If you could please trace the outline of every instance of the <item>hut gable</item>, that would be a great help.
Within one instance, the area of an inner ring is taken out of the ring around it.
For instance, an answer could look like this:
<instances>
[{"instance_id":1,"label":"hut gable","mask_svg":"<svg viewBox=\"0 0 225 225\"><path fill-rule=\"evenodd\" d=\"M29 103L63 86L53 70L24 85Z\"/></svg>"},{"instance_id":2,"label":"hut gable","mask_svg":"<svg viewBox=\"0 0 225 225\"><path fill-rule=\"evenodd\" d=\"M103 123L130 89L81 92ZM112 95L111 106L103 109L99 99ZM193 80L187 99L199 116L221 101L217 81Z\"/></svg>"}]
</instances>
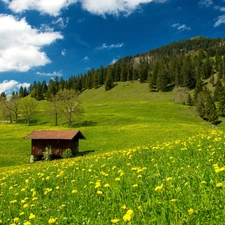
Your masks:
<instances>
[{"instance_id":1,"label":"hut gable","mask_svg":"<svg viewBox=\"0 0 225 225\"><path fill-rule=\"evenodd\" d=\"M70 148L74 154L75 153L78 152L79 143L79 139L86 139L83 135L79 130L36 130L26 136L25 138L32 139L31 148L31 153L34 157L39 158L43 157L43 153L46 149L47 146L47 148L51 148L53 156L57 157L61 157L63 152L67 149Z\"/></svg>"}]
</instances>

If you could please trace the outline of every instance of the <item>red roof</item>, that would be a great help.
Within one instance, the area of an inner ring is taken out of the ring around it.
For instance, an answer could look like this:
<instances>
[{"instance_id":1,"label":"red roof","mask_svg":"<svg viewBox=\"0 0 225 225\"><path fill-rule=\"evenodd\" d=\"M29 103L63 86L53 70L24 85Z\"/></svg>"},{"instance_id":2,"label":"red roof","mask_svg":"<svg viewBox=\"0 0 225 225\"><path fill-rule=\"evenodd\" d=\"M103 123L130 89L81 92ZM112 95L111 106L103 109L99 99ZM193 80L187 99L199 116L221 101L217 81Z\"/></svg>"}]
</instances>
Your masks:
<instances>
[{"instance_id":1,"label":"red roof","mask_svg":"<svg viewBox=\"0 0 225 225\"><path fill-rule=\"evenodd\" d=\"M79 130L38 130L34 131L25 137L25 138L36 139L48 139L67 140L71 140L75 137L78 137L80 139L86 139L83 135Z\"/></svg>"}]
</instances>

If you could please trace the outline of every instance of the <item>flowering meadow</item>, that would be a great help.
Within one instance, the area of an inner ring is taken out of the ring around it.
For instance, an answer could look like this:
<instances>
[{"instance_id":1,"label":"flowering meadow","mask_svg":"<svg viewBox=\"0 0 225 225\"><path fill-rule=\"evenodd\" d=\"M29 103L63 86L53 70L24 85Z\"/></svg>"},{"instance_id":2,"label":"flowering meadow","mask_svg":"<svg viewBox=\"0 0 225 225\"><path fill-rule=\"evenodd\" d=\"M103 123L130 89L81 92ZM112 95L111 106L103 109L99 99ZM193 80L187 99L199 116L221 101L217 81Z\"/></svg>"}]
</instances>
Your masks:
<instances>
[{"instance_id":1,"label":"flowering meadow","mask_svg":"<svg viewBox=\"0 0 225 225\"><path fill-rule=\"evenodd\" d=\"M136 225L155 224L221 224L225 224L225 133L218 131L214 131L209 133L201 134L182 140L148 146L141 146L131 149L96 154L64 160L57 160L49 162L38 162L30 165L7 167L0 174L0 224L9 225L16 225L79 224L101 225L108 224L132 224Z\"/></svg>"}]
</instances>

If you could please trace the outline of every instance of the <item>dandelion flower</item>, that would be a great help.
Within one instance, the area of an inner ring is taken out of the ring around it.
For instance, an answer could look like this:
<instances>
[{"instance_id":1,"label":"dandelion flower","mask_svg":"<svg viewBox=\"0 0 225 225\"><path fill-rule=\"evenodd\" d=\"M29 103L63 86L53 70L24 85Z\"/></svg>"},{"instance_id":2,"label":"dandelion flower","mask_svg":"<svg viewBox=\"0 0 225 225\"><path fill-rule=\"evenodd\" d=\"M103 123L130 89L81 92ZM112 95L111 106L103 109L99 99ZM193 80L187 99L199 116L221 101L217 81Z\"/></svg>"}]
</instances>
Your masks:
<instances>
[{"instance_id":1,"label":"dandelion flower","mask_svg":"<svg viewBox=\"0 0 225 225\"><path fill-rule=\"evenodd\" d=\"M189 215L191 215L195 212L194 211L191 207L188 211Z\"/></svg>"},{"instance_id":2,"label":"dandelion flower","mask_svg":"<svg viewBox=\"0 0 225 225\"><path fill-rule=\"evenodd\" d=\"M72 190L73 195L74 194L78 192L78 191L74 189L75 190Z\"/></svg>"},{"instance_id":3,"label":"dandelion flower","mask_svg":"<svg viewBox=\"0 0 225 225\"><path fill-rule=\"evenodd\" d=\"M51 224L55 223L57 219L56 218L52 218L52 216L48 221L49 224Z\"/></svg>"},{"instance_id":4,"label":"dandelion flower","mask_svg":"<svg viewBox=\"0 0 225 225\"><path fill-rule=\"evenodd\" d=\"M97 193L98 195L102 195L104 193L102 191L98 190Z\"/></svg>"},{"instance_id":5,"label":"dandelion flower","mask_svg":"<svg viewBox=\"0 0 225 225\"><path fill-rule=\"evenodd\" d=\"M13 223L18 223L19 222L19 218L17 217L16 218L15 217L13 221L15 222Z\"/></svg>"},{"instance_id":6,"label":"dandelion flower","mask_svg":"<svg viewBox=\"0 0 225 225\"><path fill-rule=\"evenodd\" d=\"M167 177L169 178L166 178L167 183L168 182L172 180L172 177Z\"/></svg>"},{"instance_id":7,"label":"dandelion flower","mask_svg":"<svg viewBox=\"0 0 225 225\"><path fill-rule=\"evenodd\" d=\"M126 223L126 221L130 221L132 218L132 216L128 214L125 214L123 217L123 219Z\"/></svg>"},{"instance_id":8,"label":"dandelion flower","mask_svg":"<svg viewBox=\"0 0 225 225\"><path fill-rule=\"evenodd\" d=\"M120 181L120 178L118 177L114 179L116 180L114 181Z\"/></svg>"},{"instance_id":9,"label":"dandelion flower","mask_svg":"<svg viewBox=\"0 0 225 225\"><path fill-rule=\"evenodd\" d=\"M32 224L28 221L24 223L22 224L24 225L30 225Z\"/></svg>"},{"instance_id":10,"label":"dandelion flower","mask_svg":"<svg viewBox=\"0 0 225 225\"><path fill-rule=\"evenodd\" d=\"M217 182L216 187L222 187L222 183L218 183Z\"/></svg>"},{"instance_id":11,"label":"dandelion flower","mask_svg":"<svg viewBox=\"0 0 225 225\"><path fill-rule=\"evenodd\" d=\"M132 218L134 213L133 210L129 209L129 211L128 209L126 213L123 217L123 219L126 223L126 221L130 221Z\"/></svg>"},{"instance_id":12,"label":"dandelion flower","mask_svg":"<svg viewBox=\"0 0 225 225\"><path fill-rule=\"evenodd\" d=\"M20 216L24 215L24 212L22 212L19 214Z\"/></svg>"},{"instance_id":13,"label":"dandelion flower","mask_svg":"<svg viewBox=\"0 0 225 225\"><path fill-rule=\"evenodd\" d=\"M121 219L113 219L110 221L114 224L118 223L120 220Z\"/></svg>"},{"instance_id":14,"label":"dandelion flower","mask_svg":"<svg viewBox=\"0 0 225 225\"><path fill-rule=\"evenodd\" d=\"M27 208L28 206L28 204L24 204L23 207L23 208Z\"/></svg>"},{"instance_id":15,"label":"dandelion flower","mask_svg":"<svg viewBox=\"0 0 225 225\"><path fill-rule=\"evenodd\" d=\"M162 189L164 185L162 184L158 186L156 186L155 191L158 191Z\"/></svg>"},{"instance_id":16,"label":"dandelion flower","mask_svg":"<svg viewBox=\"0 0 225 225\"><path fill-rule=\"evenodd\" d=\"M125 210L127 209L126 205L123 205L121 208Z\"/></svg>"},{"instance_id":17,"label":"dandelion flower","mask_svg":"<svg viewBox=\"0 0 225 225\"><path fill-rule=\"evenodd\" d=\"M133 210L129 209L127 212L127 214L132 215L134 214Z\"/></svg>"},{"instance_id":18,"label":"dandelion flower","mask_svg":"<svg viewBox=\"0 0 225 225\"><path fill-rule=\"evenodd\" d=\"M138 184L134 184L133 187L134 188L138 187Z\"/></svg>"},{"instance_id":19,"label":"dandelion flower","mask_svg":"<svg viewBox=\"0 0 225 225\"><path fill-rule=\"evenodd\" d=\"M29 219L34 219L36 216L32 213L30 213Z\"/></svg>"},{"instance_id":20,"label":"dandelion flower","mask_svg":"<svg viewBox=\"0 0 225 225\"><path fill-rule=\"evenodd\" d=\"M111 186L107 183L103 186L105 187L109 187Z\"/></svg>"}]
</instances>

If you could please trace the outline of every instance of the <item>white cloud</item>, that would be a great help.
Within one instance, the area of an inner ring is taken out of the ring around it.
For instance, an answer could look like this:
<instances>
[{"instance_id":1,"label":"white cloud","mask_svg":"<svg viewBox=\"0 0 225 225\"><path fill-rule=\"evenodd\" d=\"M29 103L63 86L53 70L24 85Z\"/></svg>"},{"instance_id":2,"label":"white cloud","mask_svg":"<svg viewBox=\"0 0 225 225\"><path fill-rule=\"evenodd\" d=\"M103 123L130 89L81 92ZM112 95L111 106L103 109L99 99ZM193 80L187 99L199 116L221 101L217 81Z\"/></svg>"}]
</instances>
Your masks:
<instances>
[{"instance_id":1,"label":"white cloud","mask_svg":"<svg viewBox=\"0 0 225 225\"><path fill-rule=\"evenodd\" d=\"M86 61L90 60L89 59L89 58L90 57L86 56L81 60Z\"/></svg>"},{"instance_id":2,"label":"white cloud","mask_svg":"<svg viewBox=\"0 0 225 225\"><path fill-rule=\"evenodd\" d=\"M222 15L218 17L216 23L215 21L214 27L216 27L220 26L220 25L225 23L225 15Z\"/></svg>"},{"instance_id":3,"label":"white cloud","mask_svg":"<svg viewBox=\"0 0 225 225\"><path fill-rule=\"evenodd\" d=\"M167 0L104 0L106 1L100 0L102 1L96 0L80 0L84 9L94 14L104 16L107 14L112 14L117 16L121 13L128 15L134 11L136 9L142 4L144 4L152 2L157 2L162 3L166 1Z\"/></svg>"},{"instance_id":4,"label":"white cloud","mask_svg":"<svg viewBox=\"0 0 225 225\"><path fill-rule=\"evenodd\" d=\"M5 80L1 83L0 84L0 93L5 92L7 94L11 94L14 90L15 92L18 91L21 86L24 87L29 88L30 84L28 83L19 83L18 81L12 80L8 81L10 80Z\"/></svg>"},{"instance_id":5,"label":"white cloud","mask_svg":"<svg viewBox=\"0 0 225 225\"><path fill-rule=\"evenodd\" d=\"M41 48L47 45L51 44L58 39L62 39L64 37L58 32L41 32L40 30L32 28L26 21L24 18L20 20L12 16L8 15L0 14L0 72L11 71L25 72L33 67L40 66L44 66L52 61L47 57L46 53L41 50Z\"/></svg>"},{"instance_id":6,"label":"white cloud","mask_svg":"<svg viewBox=\"0 0 225 225\"><path fill-rule=\"evenodd\" d=\"M106 43L103 43L102 46L96 48L101 50L105 49L120 48L124 46L124 43L116 44L107 45Z\"/></svg>"},{"instance_id":7,"label":"white cloud","mask_svg":"<svg viewBox=\"0 0 225 225\"><path fill-rule=\"evenodd\" d=\"M62 56L65 56L66 54L66 49L63 49L61 52Z\"/></svg>"},{"instance_id":8,"label":"white cloud","mask_svg":"<svg viewBox=\"0 0 225 225\"><path fill-rule=\"evenodd\" d=\"M85 18L81 19L80 19L76 22L79 23L83 23L85 20Z\"/></svg>"},{"instance_id":9,"label":"white cloud","mask_svg":"<svg viewBox=\"0 0 225 225\"><path fill-rule=\"evenodd\" d=\"M213 5L213 0L200 0L199 3L200 6L203 6L208 7L212 5Z\"/></svg>"},{"instance_id":10,"label":"white cloud","mask_svg":"<svg viewBox=\"0 0 225 225\"><path fill-rule=\"evenodd\" d=\"M155 2L162 3L166 2L168 0L0 0L7 4L12 11L19 13L28 10L36 10L42 13L48 14L54 16L58 16L62 9L66 8L72 4L80 2L82 8L94 14L100 15L105 17L106 14L112 14L117 16L122 13L126 15L130 14L135 10L142 4L146 4L151 2Z\"/></svg>"},{"instance_id":11,"label":"white cloud","mask_svg":"<svg viewBox=\"0 0 225 225\"><path fill-rule=\"evenodd\" d=\"M49 76L53 77L54 76L58 76L58 77L62 76L62 73L60 72L56 72L56 71L52 73L50 73L36 72L37 75L44 76Z\"/></svg>"},{"instance_id":12,"label":"white cloud","mask_svg":"<svg viewBox=\"0 0 225 225\"><path fill-rule=\"evenodd\" d=\"M54 20L53 19L52 24L56 24L62 29L64 29L67 25L69 21L69 17L63 18L61 17L56 20Z\"/></svg>"},{"instance_id":13,"label":"white cloud","mask_svg":"<svg viewBox=\"0 0 225 225\"><path fill-rule=\"evenodd\" d=\"M1 0L6 3L10 9L16 13L20 13L27 10L36 10L44 14L48 14L54 16L58 16L60 13L62 9L66 8L70 5L77 2L77 0L6 0Z\"/></svg>"},{"instance_id":14,"label":"white cloud","mask_svg":"<svg viewBox=\"0 0 225 225\"><path fill-rule=\"evenodd\" d=\"M115 64L118 60L114 58L111 62L110 65L111 65Z\"/></svg>"},{"instance_id":15,"label":"white cloud","mask_svg":"<svg viewBox=\"0 0 225 225\"><path fill-rule=\"evenodd\" d=\"M178 23L176 23L171 26L174 28L175 28L180 31L189 30L190 30L192 29L185 24L182 24L182 25Z\"/></svg>"},{"instance_id":16,"label":"white cloud","mask_svg":"<svg viewBox=\"0 0 225 225\"><path fill-rule=\"evenodd\" d=\"M225 11L225 7L217 5L213 7L215 8L214 9L218 10L222 12L224 12Z\"/></svg>"}]
</instances>

